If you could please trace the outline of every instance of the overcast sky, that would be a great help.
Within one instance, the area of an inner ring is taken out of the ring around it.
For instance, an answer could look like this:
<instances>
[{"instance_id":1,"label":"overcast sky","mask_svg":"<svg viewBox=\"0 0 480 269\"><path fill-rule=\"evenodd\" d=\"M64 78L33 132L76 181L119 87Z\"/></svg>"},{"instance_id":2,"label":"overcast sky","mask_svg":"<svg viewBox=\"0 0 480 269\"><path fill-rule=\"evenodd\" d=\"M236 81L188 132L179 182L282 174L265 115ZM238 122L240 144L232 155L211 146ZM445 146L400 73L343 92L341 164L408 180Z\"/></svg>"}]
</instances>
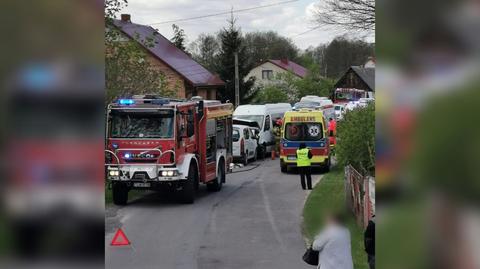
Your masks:
<instances>
[{"instance_id":1,"label":"overcast sky","mask_svg":"<svg viewBox=\"0 0 480 269\"><path fill-rule=\"evenodd\" d=\"M290 37L299 48L304 49L310 46L314 46L331 41L335 36L343 33L333 30L319 29L303 34L314 27L313 18L314 5L320 0L301 0L293 2L233 14L237 19L237 24L244 32L273 30L286 37ZM171 23L163 24L154 24L161 22L224 12L233 9L242 9L283 2L287 0L186 0L129 0L128 7L120 12L131 14L132 22L150 25L158 30L161 34L170 39L173 34ZM185 30L189 43L194 40L202 33L216 33L227 24L226 20L230 18L230 14L175 23Z\"/></svg>"}]
</instances>

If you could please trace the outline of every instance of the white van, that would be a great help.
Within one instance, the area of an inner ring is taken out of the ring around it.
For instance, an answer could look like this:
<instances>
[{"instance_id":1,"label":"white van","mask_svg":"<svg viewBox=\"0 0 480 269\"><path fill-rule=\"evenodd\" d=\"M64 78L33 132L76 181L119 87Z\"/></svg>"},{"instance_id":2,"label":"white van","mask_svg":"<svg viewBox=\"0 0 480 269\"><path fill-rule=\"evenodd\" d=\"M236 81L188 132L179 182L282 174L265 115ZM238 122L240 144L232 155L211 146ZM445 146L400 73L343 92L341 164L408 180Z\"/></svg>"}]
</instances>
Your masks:
<instances>
[{"instance_id":1,"label":"white van","mask_svg":"<svg viewBox=\"0 0 480 269\"><path fill-rule=\"evenodd\" d=\"M335 109L335 114L336 120L340 120L343 119L343 115L344 115L346 111L345 110L345 106L342 104L336 104L334 105Z\"/></svg>"},{"instance_id":2,"label":"white van","mask_svg":"<svg viewBox=\"0 0 480 269\"><path fill-rule=\"evenodd\" d=\"M304 107L309 108L320 110L322 111L325 119L328 123L330 118L335 119L336 119L335 110L333 102L327 97L321 97L313 95L308 95L301 98L300 102L295 105L296 108L300 108Z\"/></svg>"},{"instance_id":3,"label":"white van","mask_svg":"<svg viewBox=\"0 0 480 269\"><path fill-rule=\"evenodd\" d=\"M286 111L292 110L291 104L286 103L279 103L275 104L255 105L241 105L236 108L233 114L234 119L235 118L254 121L258 123L259 127L258 143L263 155L267 153L267 152L271 152L275 145L275 137L273 133L273 127L275 126L278 119L282 119Z\"/></svg>"},{"instance_id":4,"label":"white van","mask_svg":"<svg viewBox=\"0 0 480 269\"><path fill-rule=\"evenodd\" d=\"M300 102L314 102L319 103L321 107L327 106L329 105L333 105L333 101L326 97L321 97L312 95L308 95L301 98Z\"/></svg>"},{"instance_id":5,"label":"white van","mask_svg":"<svg viewBox=\"0 0 480 269\"><path fill-rule=\"evenodd\" d=\"M255 128L244 125L239 125L235 124L233 125L232 140L233 142L232 153L234 160L240 160L245 165L247 165L250 159L257 160L257 151L258 143L256 139Z\"/></svg>"}]
</instances>

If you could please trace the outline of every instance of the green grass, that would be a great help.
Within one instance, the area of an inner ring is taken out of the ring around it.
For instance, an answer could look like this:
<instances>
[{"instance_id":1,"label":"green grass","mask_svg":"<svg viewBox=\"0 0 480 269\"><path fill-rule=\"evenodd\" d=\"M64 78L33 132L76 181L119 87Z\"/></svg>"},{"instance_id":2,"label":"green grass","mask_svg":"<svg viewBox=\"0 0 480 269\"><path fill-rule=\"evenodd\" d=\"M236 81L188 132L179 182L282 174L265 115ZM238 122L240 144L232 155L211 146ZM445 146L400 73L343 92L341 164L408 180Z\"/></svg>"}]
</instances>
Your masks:
<instances>
[{"instance_id":1,"label":"green grass","mask_svg":"<svg viewBox=\"0 0 480 269\"><path fill-rule=\"evenodd\" d=\"M345 211L344 177L344 173L341 168L335 167L331 172L325 175L312 191L307 199L304 209L303 215L304 219L303 228L304 235L308 238L309 242L312 242L314 237L318 232L320 230L323 223L325 214L329 212L340 212ZM352 214L347 214L347 226L349 229L351 234L352 250L352 256L355 269L368 269L367 259L363 244L363 229L357 225Z\"/></svg>"}]
</instances>

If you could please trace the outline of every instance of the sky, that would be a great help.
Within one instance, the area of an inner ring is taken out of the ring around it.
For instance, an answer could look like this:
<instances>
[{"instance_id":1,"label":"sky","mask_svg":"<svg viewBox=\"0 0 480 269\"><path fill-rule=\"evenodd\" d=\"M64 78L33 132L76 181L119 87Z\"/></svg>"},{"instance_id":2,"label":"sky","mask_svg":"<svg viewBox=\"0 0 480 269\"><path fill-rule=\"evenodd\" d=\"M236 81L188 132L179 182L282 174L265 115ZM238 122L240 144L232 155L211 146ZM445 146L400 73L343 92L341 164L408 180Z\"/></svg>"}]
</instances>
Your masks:
<instances>
[{"instance_id":1,"label":"sky","mask_svg":"<svg viewBox=\"0 0 480 269\"><path fill-rule=\"evenodd\" d=\"M299 0L268 7L236 13L237 25L242 28L242 33L256 31L267 31L272 30L277 32L281 35L290 38L300 49L304 49L331 41L334 37L345 33L331 29L318 29L307 32L316 26L313 21L315 7L321 0ZM173 35L172 23L156 24L167 21L188 18L230 11L232 9L242 9L284 2L289 0L188 0L128 0L128 6L120 12L130 14L133 23L150 25L154 28L158 29L159 33L170 39ZM188 43L193 42L201 33L215 33L227 25L230 14L174 23L185 31ZM366 38L371 42L373 38Z\"/></svg>"}]
</instances>

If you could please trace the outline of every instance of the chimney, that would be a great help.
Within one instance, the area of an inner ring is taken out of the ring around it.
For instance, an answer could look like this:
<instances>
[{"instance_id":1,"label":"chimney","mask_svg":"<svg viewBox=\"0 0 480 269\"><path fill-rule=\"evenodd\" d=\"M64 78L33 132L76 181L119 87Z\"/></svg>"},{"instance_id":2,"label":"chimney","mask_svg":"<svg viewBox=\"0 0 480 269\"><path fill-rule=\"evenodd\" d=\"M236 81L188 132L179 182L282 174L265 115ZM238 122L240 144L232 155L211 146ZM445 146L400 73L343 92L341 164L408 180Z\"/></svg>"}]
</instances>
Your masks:
<instances>
[{"instance_id":1,"label":"chimney","mask_svg":"<svg viewBox=\"0 0 480 269\"><path fill-rule=\"evenodd\" d=\"M129 14L121 14L121 21L124 22L131 22L131 15Z\"/></svg>"},{"instance_id":2,"label":"chimney","mask_svg":"<svg viewBox=\"0 0 480 269\"><path fill-rule=\"evenodd\" d=\"M285 59L281 59L281 63L286 64L284 65L288 65L288 59L284 58Z\"/></svg>"}]
</instances>

